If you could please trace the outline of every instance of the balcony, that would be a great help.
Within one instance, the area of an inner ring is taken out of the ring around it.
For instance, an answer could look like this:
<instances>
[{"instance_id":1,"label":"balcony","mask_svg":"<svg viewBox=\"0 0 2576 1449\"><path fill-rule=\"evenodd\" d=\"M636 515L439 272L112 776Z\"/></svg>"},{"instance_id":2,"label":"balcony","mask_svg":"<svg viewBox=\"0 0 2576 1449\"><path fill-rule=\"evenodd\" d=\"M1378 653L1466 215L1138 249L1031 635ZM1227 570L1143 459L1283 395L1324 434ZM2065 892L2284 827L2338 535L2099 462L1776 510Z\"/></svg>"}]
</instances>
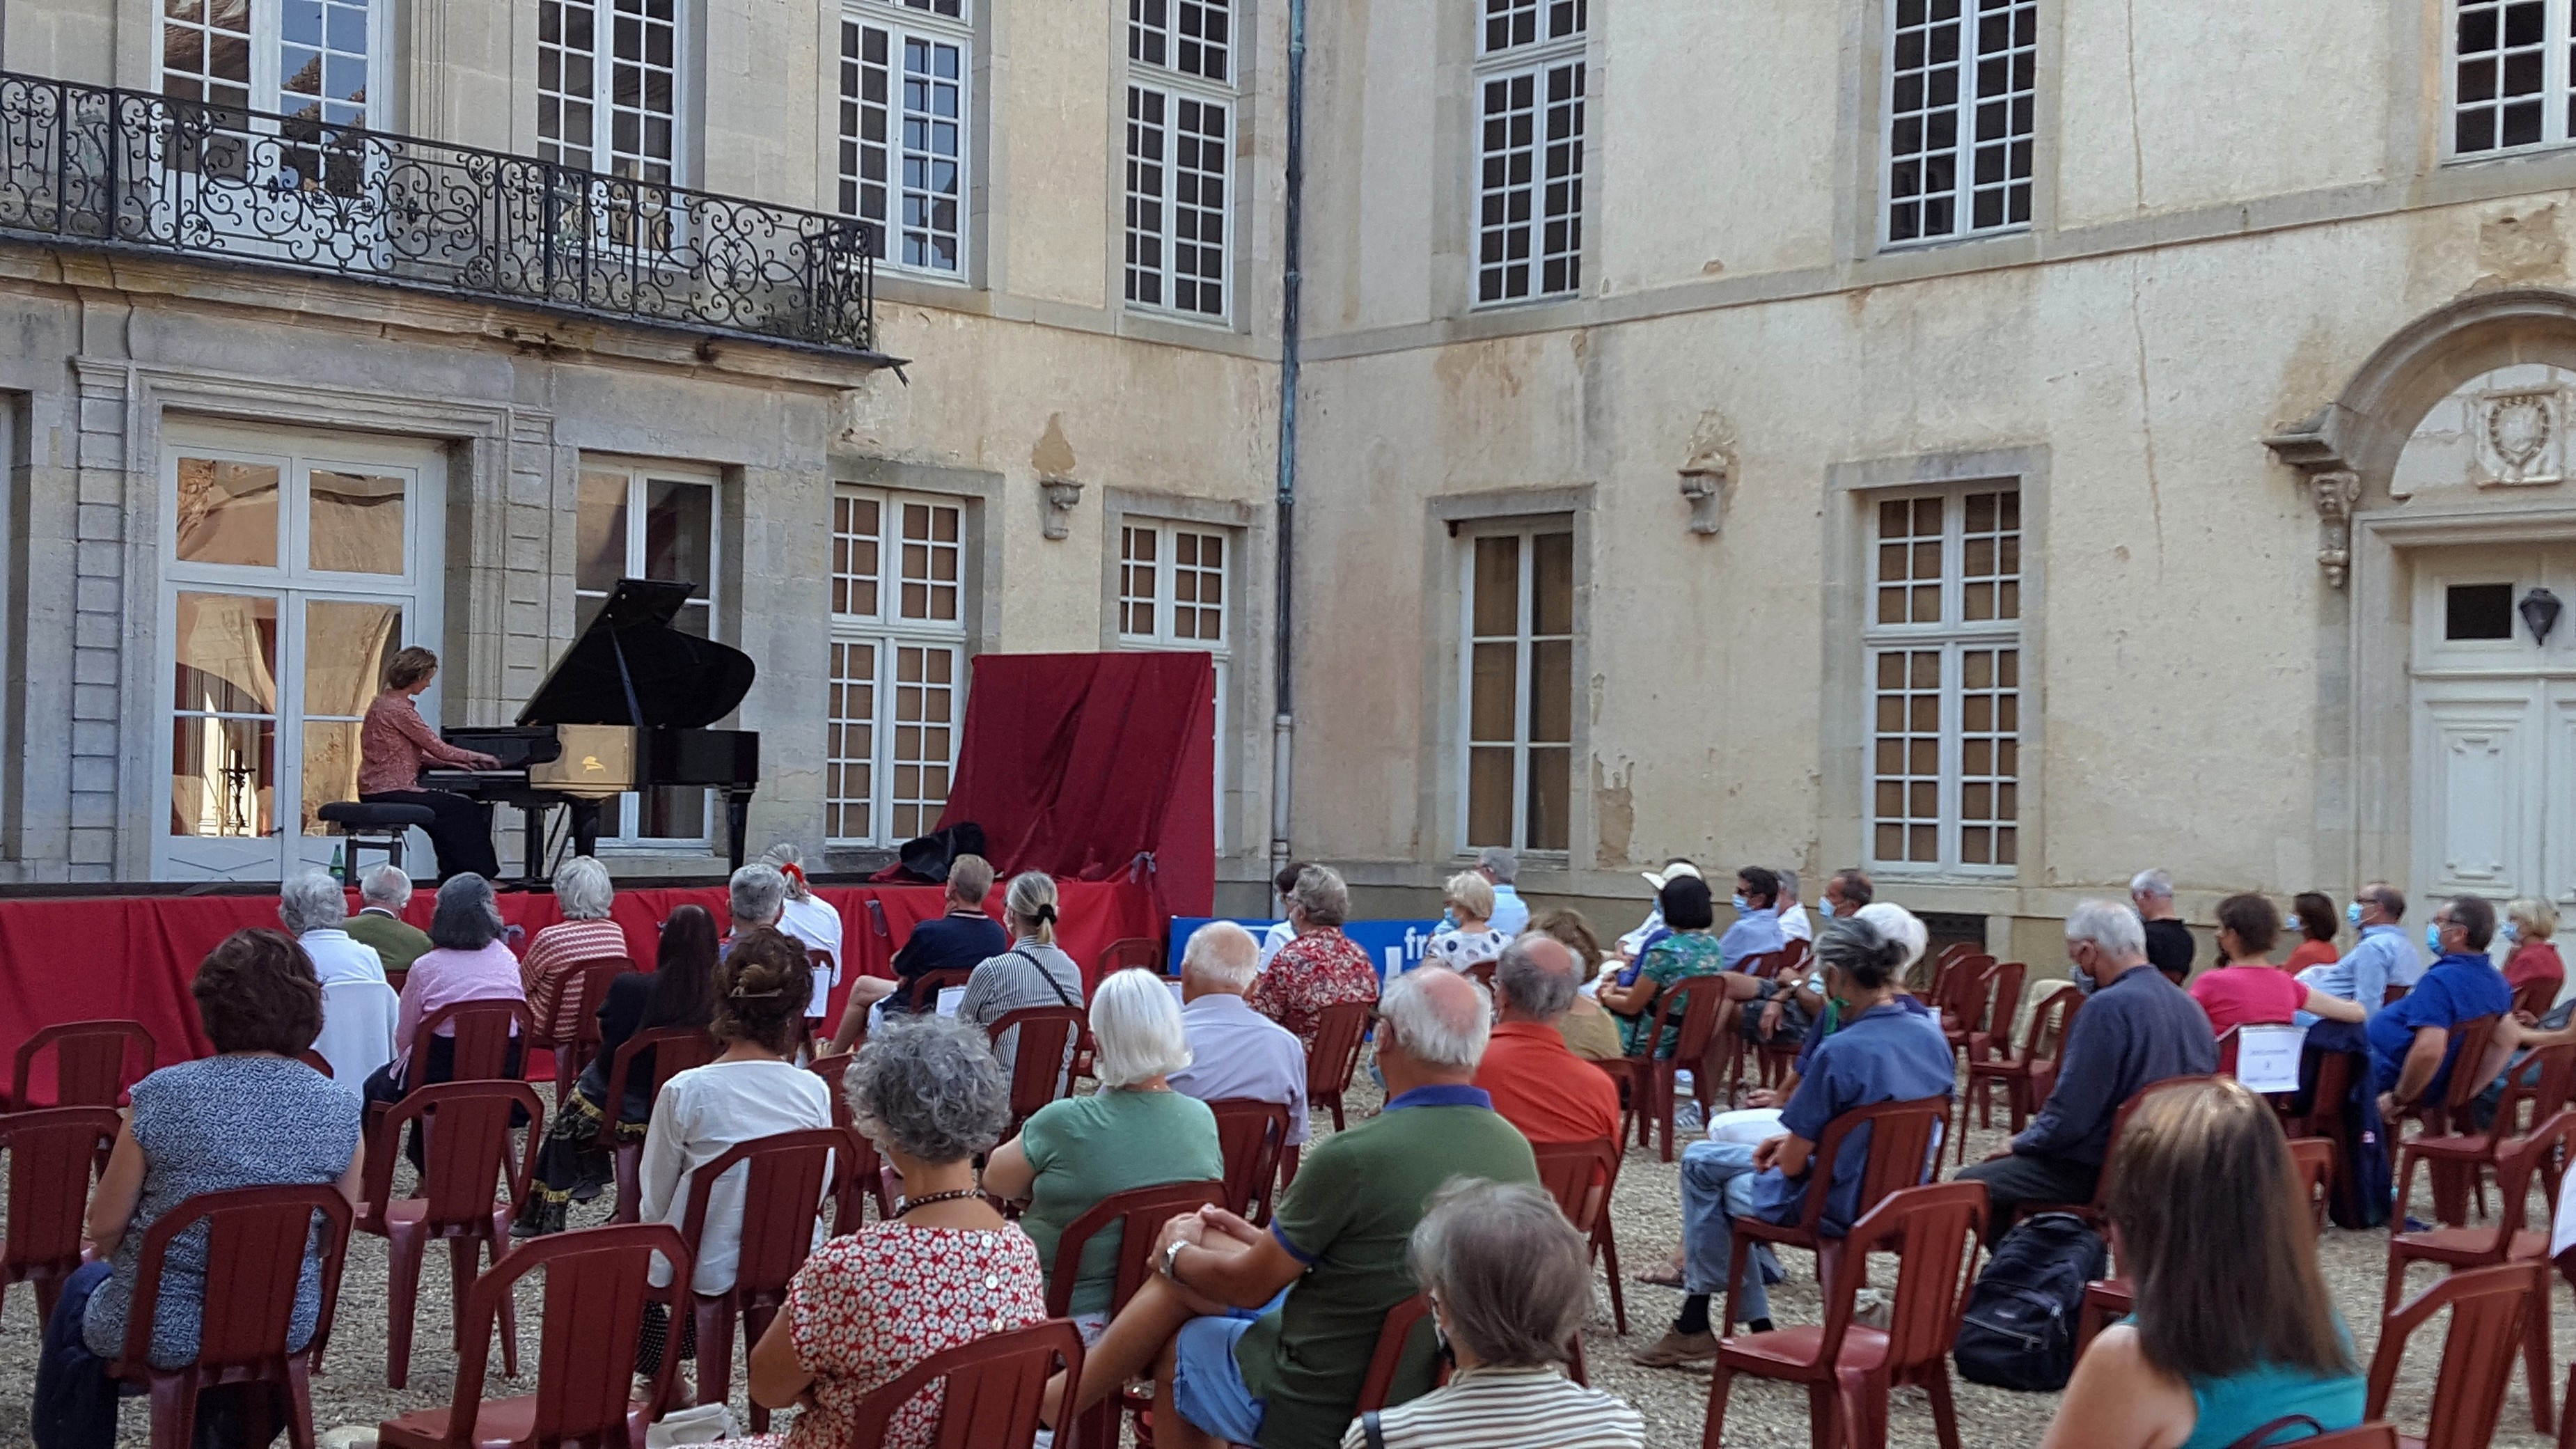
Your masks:
<instances>
[{"instance_id":1,"label":"balcony","mask_svg":"<svg viewBox=\"0 0 2576 1449\"><path fill-rule=\"evenodd\" d=\"M699 334L718 334L879 362L873 308L873 237L868 223L494 152L198 102L0 71L0 237L119 252L176 255L345 278Z\"/></svg>"}]
</instances>

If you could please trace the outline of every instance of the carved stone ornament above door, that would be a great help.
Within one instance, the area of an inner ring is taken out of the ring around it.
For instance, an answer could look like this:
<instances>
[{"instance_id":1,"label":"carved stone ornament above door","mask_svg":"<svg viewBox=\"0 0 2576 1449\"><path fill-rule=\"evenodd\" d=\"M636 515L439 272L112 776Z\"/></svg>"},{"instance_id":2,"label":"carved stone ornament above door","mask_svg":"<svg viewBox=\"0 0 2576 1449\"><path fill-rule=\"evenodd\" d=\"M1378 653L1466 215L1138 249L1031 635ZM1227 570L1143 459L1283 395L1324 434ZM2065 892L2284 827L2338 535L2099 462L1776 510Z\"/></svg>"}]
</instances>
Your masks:
<instances>
[{"instance_id":1,"label":"carved stone ornament above door","mask_svg":"<svg viewBox=\"0 0 2576 1449\"><path fill-rule=\"evenodd\" d=\"M2475 397L2472 415L2480 486L2526 486L2558 483L2565 477L2564 421L2568 412L2565 388L2553 386L2485 390Z\"/></svg>"}]
</instances>

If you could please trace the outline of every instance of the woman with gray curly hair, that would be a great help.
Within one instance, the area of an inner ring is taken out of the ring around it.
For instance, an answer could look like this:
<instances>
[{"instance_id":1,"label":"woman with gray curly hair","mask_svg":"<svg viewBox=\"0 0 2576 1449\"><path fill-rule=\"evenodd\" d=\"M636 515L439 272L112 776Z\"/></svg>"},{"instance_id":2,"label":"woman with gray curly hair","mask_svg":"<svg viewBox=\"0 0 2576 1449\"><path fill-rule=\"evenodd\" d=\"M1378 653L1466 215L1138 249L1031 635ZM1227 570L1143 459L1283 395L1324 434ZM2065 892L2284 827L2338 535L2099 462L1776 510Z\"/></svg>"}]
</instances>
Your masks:
<instances>
[{"instance_id":1,"label":"woman with gray curly hair","mask_svg":"<svg viewBox=\"0 0 2576 1449\"><path fill-rule=\"evenodd\" d=\"M978 1190L972 1158L994 1146L1009 1123L1007 1079L979 1030L948 1018L905 1018L872 1035L845 1074L845 1092L855 1121L903 1177L904 1195L896 1215L855 1233L832 1238L813 1252L792 1282L786 1304L748 1357L752 1400L772 1410L804 1405L790 1442L830 1447L847 1441L857 1404L931 1354L1045 1320L1044 1277L1035 1248ZM928 1444L943 1392L933 1388L911 1399L889 1425L888 1444Z\"/></svg>"}]
</instances>

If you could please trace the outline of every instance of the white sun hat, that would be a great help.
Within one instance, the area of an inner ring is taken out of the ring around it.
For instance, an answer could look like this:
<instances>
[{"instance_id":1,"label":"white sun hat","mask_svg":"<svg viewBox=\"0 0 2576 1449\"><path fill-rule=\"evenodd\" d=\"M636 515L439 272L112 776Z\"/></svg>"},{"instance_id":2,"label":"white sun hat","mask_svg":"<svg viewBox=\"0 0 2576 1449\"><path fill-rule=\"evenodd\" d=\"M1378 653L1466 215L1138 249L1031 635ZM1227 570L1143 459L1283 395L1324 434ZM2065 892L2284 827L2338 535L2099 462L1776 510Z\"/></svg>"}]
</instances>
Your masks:
<instances>
[{"instance_id":1,"label":"white sun hat","mask_svg":"<svg viewBox=\"0 0 2576 1449\"><path fill-rule=\"evenodd\" d=\"M1686 859L1671 862L1662 872L1652 871L1641 872L1642 876L1652 888L1659 892L1669 880L1679 877L1702 878L1698 868Z\"/></svg>"}]
</instances>

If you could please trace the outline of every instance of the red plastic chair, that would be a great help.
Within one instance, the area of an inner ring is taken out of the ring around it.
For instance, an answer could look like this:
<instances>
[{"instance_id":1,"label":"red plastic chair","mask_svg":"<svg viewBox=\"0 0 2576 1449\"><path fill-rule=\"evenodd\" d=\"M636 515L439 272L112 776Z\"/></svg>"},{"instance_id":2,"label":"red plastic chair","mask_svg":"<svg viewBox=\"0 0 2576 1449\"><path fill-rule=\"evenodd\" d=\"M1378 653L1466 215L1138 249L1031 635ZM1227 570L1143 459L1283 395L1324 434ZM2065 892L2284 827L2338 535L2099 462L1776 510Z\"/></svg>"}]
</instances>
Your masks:
<instances>
[{"instance_id":1,"label":"red plastic chair","mask_svg":"<svg viewBox=\"0 0 2576 1449\"><path fill-rule=\"evenodd\" d=\"M1873 1250L1901 1255L1887 1330L1876 1330L1851 1322L1862 1272L1836 1272L1824 1290L1826 1315L1823 1327L1795 1327L1721 1338L1705 1422L1703 1449L1720 1446L1732 1377L1739 1372L1807 1385L1814 1443L1858 1449L1885 1449L1890 1387L1905 1383L1925 1390L1943 1446L1960 1443L1948 1369L1948 1352L1975 1275L1977 1249L1987 1210L1984 1184L1971 1181L1912 1187L1891 1194L1853 1226L1842 1252L1856 1260Z\"/></svg>"},{"instance_id":2,"label":"red plastic chair","mask_svg":"<svg viewBox=\"0 0 2576 1449\"><path fill-rule=\"evenodd\" d=\"M2322 1138L2301 1138L2288 1141L2290 1160L2302 1199L2310 1204L2316 1228L2324 1231L2337 1161L2333 1142ZM2135 1284L2123 1275L2088 1283L2079 1312L2076 1337L2078 1355L2102 1329L2111 1325L2135 1311Z\"/></svg>"},{"instance_id":3,"label":"red plastic chair","mask_svg":"<svg viewBox=\"0 0 2576 1449\"><path fill-rule=\"evenodd\" d=\"M739 1248L734 1282L724 1293L691 1295L697 1347L697 1403L727 1403L737 1321L745 1327L745 1342L757 1342L783 1304L790 1281L810 1255L821 1209L848 1198L856 1163L856 1131L835 1127L779 1133L738 1143L692 1173L682 1232L694 1258L699 1255L714 1189L729 1172L743 1170ZM754 1403L750 1413L754 1433L766 1432L770 1411Z\"/></svg>"},{"instance_id":4,"label":"red plastic chair","mask_svg":"<svg viewBox=\"0 0 2576 1449\"><path fill-rule=\"evenodd\" d=\"M807 1068L825 1081L831 1098L834 1126L850 1130L854 1167L834 1208L834 1234L857 1232L863 1224L865 1203L873 1199L880 1222L892 1217L900 1182L867 1136L858 1132L845 1092L845 1074L857 1055L853 1052L819 1058L807 1064Z\"/></svg>"},{"instance_id":5,"label":"red plastic chair","mask_svg":"<svg viewBox=\"0 0 2576 1449\"><path fill-rule=\"evenodd\" d=\"M2294 1441L2303 1449L2401 1449L2401 1439L2393 1425L2385 1422L2363 1424L2350 1429Z\"/></svg>"},{"instance_id":6,"label":"red plastic chair","mask_svg":"<svg viewBox=\"0 0 2576 1449\"><path fill-rule=\"evenodd\" d=\"M618 976L637 970L631 959L621 955L582 960L566 966L561 990L563 999L556 1012L558 1022L571 1013L571 1033L560 1037L552 1035L552 1023L542 1023L530 1041L530 1048L551 1050L555 1061L556 1101L567 1101L573 1085L602 1047L599 1011L606 1001L612 983Z\"/></svg>"},{"instance_id":7,"label":"red plastic chair","mask_svg":"<svg viewBox=\"0 0 2576 1449\"><path fill-rule=\"evenodd\" d=\"M1017 1030L1008 1096L1011 1120L1005 1140L1016 1135L1028 1117L1055 1100L1070 1095L1069 1057L1087 1033L1087 1018L1082 1008L1062 1005L1022 1008L1006 1012L987 1027L988 1038L997 1045L1005 1034Z\"/></svg>"},{"instance_id":8,"label":"red plastic chair","mask_svg":"<svg viewBox=\"0 0 2576 1449\"><path fill-rule=\"evenodd\" d=\"M1693 1068L1695 1094L1705 1110L1713 1099L1712 1047L1726 997L1719 974L1687 977L1662 994L1647 1041L1647 1051L1635 1059L1644 1063L1648 1092L1648 1120L1660 1126L1662 1161L1674 1161L1677 1071L1686 1063ZM1670 1056L1655 1055L1669 1026L1677 1030L1676 1051Z\"/></svg>"},{"instance_id":9,"label":"red plastic chair","mask_svg":"<svg viewBox=\"0 0 2576 1449\"><path fill-rule=\"evenodd\" d=\"M1151 1252L1169 1220L1207 1205L1224 1205L1226 1188L1222 1181L1198 1181L1148 1186L1115 1193L1099 1201L1064 1227L1048 1270L1047 1311L1051 1319L1067 1320L1084 1253L1092 1238L1115 1227L1120 1234L1109 1314L1114 1317L1155 1272ZM1152 1401L1123 1394L1103 1401L1080 1417L1073 1442L1088 1446L1117 1445L1120 1409L1142 1412Z\"/></svg>"},{"instance_id":10,"label":"red plastic chair","mask_svg":"<svg viewBox=\"0 0 2576 1449\"><path fill-rule=\"evenodd\" d=\"M1604 1138L1586 1142L1532 1144L1541 1186L1551 1194L1570 1223L1588 1239L1588 1260L1597 1264L1606 1259L1615 1330L1620 1336L1628 1332L1621 1275L1611 1216L1607 1210L1622 1159L1620 1147Z\"/></svg>"},{"instance_id":11,"label":"red plastic chair","mask_svg":"<svg viewBox=\"0 0 2576 1449\"><path fill-rule=\"evenodd\" d=\"M2399 1108L2400 1121L2386 1124L2392 1144L2402 1139L2402 1121L2411 1119L2422 1125L2425 1135L2449 1135L2451 1122L2462 1119L2468 1104L2480 1094L2490 1078L2482 1079L2478 1068L2490 1047L2499 1016L2489 1015L2460 1021L2449 1030L2457 1045L2451 1059L2451 1069L2442 1100L2435 1104L2417 1104Z\"/></svg>"},{"instance_id":12,"label":"red plastic chair","mask_svg":"<svg viewBox=\"0 0 2576 1449\"><path fill-rule=\"evenodd\" d=\"M938 998L942 990L966 985L972 974L971 968L951 968L926 972L915 978L908 992L908 1009L915 1014L936 1014Z\"/></svg>"},{"instance_id":13,"label":"red plastic chair","mask_svg":"<svg viewBox=\"0 0 2576 1449\"><path fill-rule=\"evenodd\" d=\"M1972 1059L1968 1068L1970 1085L1976 1092L1981 1125L1991 1128L1992 1088L1998 1081L2004 1086L2011 1130L2017 1136L2052 1091L2066 1036L2085 997L2081 989L2070 984L2050 994L2035 1006L2025 1026L2020 1050L2007 1056L1980 1060Z\"/></svg>"},{"instance_id":14,"label":"red plastic chair","mask_svg":"<svg viewBox=\"0 0 2576 1449\"><path fill-rule=\"evenodd\" d=\"M640 1163L643 1141L621 1138L618 1128L628 1082L638 1056L650 1050L652 1081L648 1102L655 1099L671 1077L714 1060L718 1046L707 1032L696 1028L663 1028L637 1032L616 1049L607 1081L602 1124L594 1141L597 1149L612 1154L615 1180L615 1202L611 1222L623 1224L636 1222L640 1213Z\"/></svg>"},{"instance_id":15,"label":"red plastic chair","mask_svg":"<svg viewBox=\"0 0 2576 1449\"><path fill-rule=\"evenodd\" d=\"M1277 1178L1290 1118L1288 1106L1258 1099L1232 1098L1208 1102L1215 1119L1226 1173L1224 1202L1230 1211L1257 1225L1267 1225L1277 1192Z\"/></svg>"},{"instance_id":16,"label":"red plastic chair","mask_svg":"<svg viewBox=\"0 0 2576 1449\"><path fill-rule=\"evenodd\" d=\"M328 1060L315 1050L308 1048L299 1054L297 1059L327 1078L335 1078L336 1074Z\"/></svg>"},{"instance_id":17,"label":"red plastic chair","mask_svg":"<svg viewBox=\"0 0 2576 1449\"><path fill-rule=\"evenodd\" d=\"M460 1353L450 1407L409 1413L379 1425L382 1449L488 1449L492 1446L633 1446L639 1449L658 1406L668 1402L679 1355L667 1352L645 1396L631 1395L635 1350L647 1302L659 1302L677 1318L693 1269L678 1230L657 1223L612 1225L551 1235L521 1243L473 1286L467 1315L468 1335ZM503 1315L521 1277L545 1269L537 1393L485 1403L482 1397L495 1318ZM660 1288L649 1285L650 1264L657 1253L672 1266L671 1282Z\"/></svg>"},{"instance_id":18,"label":"red plastic chair","mask_svg":"<svg viewBox=\"0 0 2576 1449\"><path fill-rule=\"evenodd\" d=\"M2559 1111L2567 1103L2572 1078L2576 1078L2576 1043L2543 1048L2509 1069L2504 1090L2487 1131L2418 1137L2404 1142L2400 1149L2398 1202L2410 1201L2414 1170L2419 1161L2429 1164L2433 1183L2436 1219L2451 1227L2465 1226L2468 1193L2462 1189L2474 1186L2483 1215L2485 1174L2496 1169L2498 1152L2515 1134L2526 1132L2524 1108L2531 1108L2530 1119L2534 1125ZM2550 1174L2553 1198L2558 1163L2552 1158L2543 1162L2542 1170ZM2537 1079L2526 1085L2527 1075Z\"/></svg>"},{"instance_id":19,"label":"red plastic chair","mask_svg":"<svg viewBox=\"0 0 2576 1449\"><path fill-rule=\"evenodd\" d=\"M100 1019L56 1024L40 1030L20 1045L15 1054L8 1103L10 1110L27 1110L42 1105L62 1107L120 1106L126 1089L155 1067L158 1049L149 1031L139 1022L122 1019ZM37 1103L32 1092L33 1067L48 1047L54 1050L54 1091L51 1103ZM142 1071L128 1072L126 1068L138 1046L143 1057Z\"/></svg>"},{"instance_id":20,"label":"red plastic chair","mask_svg":"<svg viewBox=\"0 0 2576 1449\"><path fill-rule=\"evenodd\" d=\"M2524 1230L2530 1181L2541 1165L2576 1145L2576 1112L2558 1112L2526 1137L2507 1140L2495 1157L2500 1203L2494 1226L2478 1229L2447 1227L2391 1235L2383 1309L2393 1314L2403 1293L2407 1269L2419 1261L2443 1264L2456 1271L2506 1264L2546 1264L2550 1232ZM2545 1433L2550 1430L2550 1324L2547 1312L2531 1314L2524 1347L2535 1429ZM2554 1210L2556 1193L2547 1194Z\"/></svg>"},{"instance_id":21,"label":"red plastic chair","mask_svg":"<svg viewBox=\"0 0 2576 1449\"><path fill-rule=\"evenodd\" d=\"M351 1219L351 1207L337 1189L329 1186L262 1186L205 1194L185 1199L153 1222L141 1243L121 1354L108 1371L113 1377L145 1387L151 1399L153 1449L189 1449L199 1393L226 1385L269 1385L286 1400L287 1434L293 1449L312 1449L314 1441L308 1381L323 1355L332 1325ZM178 1368L155 1368L148 1360L166 1254L176 1235L202 1224L205 1232L204 1284L197 1359ZM300 1349L289 1348L298 1285L317 1211L322 1215L319 1312L311 1339ZM265 1426L252 1425L251 1442L266 1443Z\"/></svg>"},{"instance_id":22,"label":"red plastic chair","mask_svg":"<svg viewBox=\"0 0 2576 1449\"><path fill-rule=\"evenodd\" d=\"M1364 1413L1386 1408L1394 1390L1397 1375L1407 1361L1431 1356L1431 1304L1426 1296L1417 1292L1392 1308L1382 1324L1354 1411ZM1589 1386L1580 1329L1568 1339L1567 1375L1575 1383ZM1432 1358L1431 1389L1448 1384L1451 1374L1449 1361L1443 1356Z\"/></svg>"},{"instance_id":23,"label":"red plastic chair","mask_svg":"<svg viewBox=\"0 0 2576 1449\"><path fill-rule=\"evenodd\" d=\"M2514 1013L2526 1013L2535 1019L2548 1013L2552 1009L2562 981L2544 977L2532 980L2515 989L2509 1010Z\"/></svg>"},{"instance_id":24,"label":"red plastic chair","mask_svg":"<svg viewBox=\"0 0 2576 1449\"><path fill-rule=\"evenodd\" d=\"M2514 1345L2527 1337L2526 1320L2535 1312L2547 1312L2546 1275L2540 1264L2514 1264L2454 1273L2385 1317L2368 1375L2365 1419L2380 1419L2386 1412L2393 1383L2411 1335L2443 1307L2452 1311L2422 1449L2484 1449L2494 1438L2512 1368Z\"/></svg>"},{"instance_id":25,"label":"red plastic chair","mask_svg":"<svg viewBox=\"0 0 2576 1449\"><path fill-rule=\"evenodd\" d=\"M2213 1082L2219 1079L2213 1075L2194 1075L2166 1079L2143 1086L2123 1102L2114 1117L2111 1133L2107 1141L2104 1170L2098 1175L2095 1193L2089 1202L2044 1204L2034 1201L2019 1203L2012 1214L2014 1223L2050 1211L2077 1215L2098 1230L2103 1230L2108 1220L2106 1208L2113 1177L2108 1165L2117 1160L2117 1150L2127 1122L2142 1103L2156 1093L2192 1084Z\"/></svg>"},{"instance_id":26,"label":"red plastic chair","mask_svg":"<svg viewBox=\"0 0 2576 1449\"><path fill-rule=\"evenodd\" d=\"M2293 1165L2299 1172L2303 1189L2311 1205L2316 1226L2322 1231L2326 1226L2335 1177L2339 1167L2339 1154L2333 1141L2325 1138L2290 1139L2288 1145Z\"/></svg>"},{"instance_id":27,"label":"red plastic chair","mask_svg":"<svg viewBox=\"0 0 2576 1449\"><path fill-rule=\"evenodd\" d=\"M1847 1111L1829 1121L1814 1152L1798 1223L1785 1225L1754 1218L1734 1218L1726 1303L1727 1325L1736 1324L1736 1285L1743 1278L1753 1242L1814 1252L1820 1289L1828 1292L1849 1240L1824 1233L1822 1223L1835 1182L1832 1167L1851 1135L1866 1128L1869 1134L1855 1212L1864 1217L1889 1196L1937 1177L1941 1138L1951 1127L1950 1100L1943 1096L1875 1104Z\"/></svg>"},{"instance_id":28,"label":"red plastic chair","mask_svg":"<svg viewBox=\"0 0 2576 1449\"><path fill-rule=\"evenodd\" d=\"M1364 1039L1376 1010L1374 1002L1342 1002L1323 1008L1317 1015L1315 1037L1308 1053L1306 1078L1310 1112L1328 1109L1338 1132L1345 1128L1343 1096L1354 1079Z\"/></svg>"},{"instance_id":29,"label":"red plastic chair","mask_svg":"<svg viewBox=\"0 0 2576 1449\"><path fill-rule=\"evenodd\" d=\"M530 1189L542 1140L542 1101L526 1082L473 1080L424 1085L393 1105L378 1124L368 1147L360 1230L388 1240L388 1292L387 1385L406 1388L417 1308L419 1278L428 1243L439 1239L450 1244L455 1342L461 1346L465 1336L464 1306L484 1254L497 1266L510 1247L509 1223ZM404 1128L417 1121L425 1137L424 1163L412 1198L390 1198L397 1143ZM518 1162L511 1162L513 1112L525 1112L529 1125ZM504 1337L505 1372L516 1375L516 1335ZM494 1199L495 1181L502 1183L503 1197Z\"/></svg>"},{"instance_id":30,"label":"red plastic chair","mask_svg":"<svg viewBox=\"0 0 2576 1449\"><path fill-rule=\"evenodd\" d=\"M0 1151L9 1163L6 1238L0 1245L0 1305L10 1284L28 1282L36 1288L39 1327L50 1320L60 1293L60 1281L81 1265L86 1204L93 1174L122 1130L122 1118L113 1107L54 1108L0 1115Z\"/></svg>"},{"instance_id":31,"label":"red plastic chair","mask_svg":"<svg viewBox=\"0 0 2576 1449\"><path fill-rule=\"evenodd\" d=\"M520 1073L513 1071L508 1061L514 1036L520 1042L534 1043L537 1023L524 1000L497 998L454 1002L429 1014L419 1025L413 1037L415 1059L424 1061L428 1044L443 1026L454 1029L453 1063L448 1081L516 1080Z\"/></svg>"},{"instance_id":32,"label":"red plastic chair","mask_svg":"<svg viewBox=\"0 0 2576 1449\"><path fill-rule=\"evenodd\" d=\"M1149 938L1123 938L1112 942L1096 957L1095 980L1104 980L1110 975L1125 969L1146 969L1159 975L1165 974L1166 952L1162 942Z\"/></svg>"},{"instance_id":33,"label":"red plastic chair","mask_svg":"<svg viewBox=\"0 0 2576 1449\"><path fill-rule=\"evenodd\" d=\"M882 1449L893 1420L906 1404L926 1391L941 1393L940 1410L929 1449L1032 1449L1050 1376L1060 1372L1068 1383L1080 1382L1084 1354L1079 1331L1067 1320L1050 1320L1024 1328L995 1334L927 1357L895 1381L872 1393L858 1405L845 1449Z\"/></svg>"},{"instance_id":34,"label":"red plastic chair","mask_svg":"<svg viewBox=\"0 0 2576 1449\"><path fill-rule=\"evenodd\" d=\"M1622 1116L1619 1144L1623 1154L1629 1142L1634 1141L1640 1146L1646 1146L1648 1130L1639 1124L1649 1119L1649 1095L1651 1091L1651 1064L1643 1058L1620 1057L1608 1059L1587 1059L1610 1078L1619 1091Z\"/></svg>"}]
</instances>

